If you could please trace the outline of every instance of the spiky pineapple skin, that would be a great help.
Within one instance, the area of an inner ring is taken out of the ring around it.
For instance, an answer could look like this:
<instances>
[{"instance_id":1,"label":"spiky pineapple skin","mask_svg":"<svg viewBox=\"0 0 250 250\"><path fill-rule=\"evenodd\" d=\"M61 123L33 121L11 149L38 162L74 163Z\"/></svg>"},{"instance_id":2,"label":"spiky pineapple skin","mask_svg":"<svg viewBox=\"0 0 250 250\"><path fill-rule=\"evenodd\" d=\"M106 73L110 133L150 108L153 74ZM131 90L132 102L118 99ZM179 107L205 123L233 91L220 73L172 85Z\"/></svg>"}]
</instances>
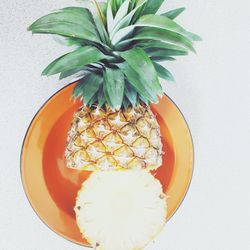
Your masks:
<instances>
[{"instance_id":1,"label":"spiky pineapple skin","mask_svg":"<svg viewBox=\"0 0 250 250\"><path fill-rule=\"evenodd\" d=\"M67 144L65 154L67 165L68 167L80 170L97 171L135 169L143 169L152 170L156 169L162 165L162 145L160 133L160 128L154 115L148 107L139 105L137 108L115 111L107 107L103 108L91 108L84 106L79 109L75 114L68 134Z\"/></svg>"}]
</instances>

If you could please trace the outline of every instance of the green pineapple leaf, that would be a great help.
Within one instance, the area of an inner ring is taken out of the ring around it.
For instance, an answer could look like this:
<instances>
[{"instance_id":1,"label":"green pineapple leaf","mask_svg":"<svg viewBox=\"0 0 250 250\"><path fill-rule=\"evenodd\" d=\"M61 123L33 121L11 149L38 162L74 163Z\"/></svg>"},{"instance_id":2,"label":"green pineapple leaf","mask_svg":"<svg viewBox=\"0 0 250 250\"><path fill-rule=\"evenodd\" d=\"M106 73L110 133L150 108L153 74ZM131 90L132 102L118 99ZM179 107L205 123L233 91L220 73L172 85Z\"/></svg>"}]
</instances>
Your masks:
<instances>
[{"instance_id":1,"label":"green pineapple leaf","mask_svg":"<svg viewBox=\"0 0 250 250\"><path fill-rule=\"evenodd\" d=\"M129 11L130 12L134 9L136 5L138 0L130 0Z\"/></svg>"},{"instance_id":2,"label":"green pineapple leaf","mask_svg":"<svg viewBox=\"0 0 250 250\"><path fill-rule=\"evenodd\" d=\"M42 17L32 24L28 29L36 34L48 34L57 35L56 40L62 44L69 46L72 51L58 58L48 65L42 74L48 75L60 74L60 79L72 76L78 81L72 95L83 100L84 105L101 107L107 105L115 109L134 107L142 102L147 105L158 102L158 97L164 93L159 78L169 81L174 81L172 74L158 62L175 60L175 57L187 55L189 51L195 52L194 42L202 40L199 36L188 31L174 21L186 8L180 8L171 10L160 15L156 14L165 0L108 0L104 2L93 0L95 8L92 14L88 8L74 7L67 7Z\"/></svg>"},{"instance_id":3,"label":"green pineapple leaf","mask_svg":"<svg viewBox=\"0 0 250 250\"><path fill-rule=\"evenodd\" d=\"M144 82L144 80L140 78L140 75L131 67L125 62L117 65L120 68L127 78L129 82L134 88L138 93L141 96L148 102L157 102L158 99L156 93L155 95L155 91L152 91L152 87L150 86L149 86L148 82Z\"/></svg>"},{"instance_id":4,"label":"green pineapple leaf","mask_svg":"<svg viewBox=\"0 0 250 250\"><path fill-rule=\"evenodd\" d=\"M139 11L140 11L140 10L145 4L147 0L144 0L140 2L139 1L136 7L123 18L118 22L112 31L110 35L111 39L112 41L112 39L117 32L121 29L126 27L130 25L135 14Z\"/></svg>"},{"instance_id":5,"label":"green pineapple leaf","mask_svg":"<svg viewBox=\"0 0 250 250\"><path fill-rule=\"evenodd\" d=\"M192 40L190 37L190 33L186 31L186 30L176 23L167 17L163 16L151 15L144 15L146 16L142 16L135 24L138 28L139 26L144 27L152 27L162 29L168 31L174 32L183 36L191 40Z\"/></svg>"},{"instance_id":6,"label":"green pineapple leaf","mask_svg":"<svg viewBox=\"0 0 250 250\"><path fill-rule=\"evenodd\" d=\"M130 34L135 30L135 26L133 25L129 25L131 26L128 26L119 30L120 31L115 32L111 38L112 39L111 41L114 46L115 46L122 40L123 40ZM130 43L130 42L131 41L127 42Z\"/></svg>"},{"instance_id":7,"label":"green pineapple leaf","mask_svg":"<svg viewBox=\"0 0 250 250\"><path fill-rule=\"evenodd\" d=\"M114 19L111 3L111 1L109 1L107 7L107 30L110 35L112 31L113 29L114 23Z\"/></svg>"},{"instance_id":8,"label":"green pineapple leaf","mask_svg":"<svg viewBox=\"0 0 250 250\"><path fill-rule=\"evenodd\" d=\"M125 46L130 43L136 40L141 40L146 39L160 41L171 42L175 44L180 44L185 47L193 51L194 53L193 42L192 42L195 38L197 41L199 37L187 31L169 18L163 16L149 15L145 15L140 18L135 24L127 27L118 31L112 39L112 43L121 46ZM144 27L139 29L137 33L131 38L125 41L123 38L132 32L137 27ZM146 34L145 38L142 36ZM121 42L119 41L124 40Z\"/></svg>"},{"instance_id":9,"label":"green pineapple leaf","mask_svg":"<svg viewBox=\"0 0 250 250\"><path fill-rule=\"evenodd\" d=\"M79 78L85 74L83 73L89 72L87 73L93 72L97 74L102 68L100 65L98 68L98 66L91 64L89 64L85 66L81 66L77 68L75 68L71 70L61 72L59 78L60 80L73 75L81 73L78 77Z\"/></svg>"},{"instance_id":10,"label":"green pineapple leaf","mask_svg":"<svg viewBox=\"0 0 250 250\"><path fill-rule=\"evenodd\" d=\"M53 38L58 44L71 47L73 46L77 48L81 47L82 46L86 44L83 41L83 40L75 38L68 37L64 37L59 35L53 35Z\"/></svg>"},{"instance_id":11,"label":"green pineapple leaf","mask_svg":"<svg viewBox=\"0 0 250 250\"><path fill-rule=\"evenodd\" d=\"M202 41L202 38L198 35L191 32L188 32L188 34L189 38L193 41Z\"/></svg>"},{"instance_id":12,"label":"green pineapple leaf","mask_svg":"<svg viewBox=\"0 0 250 250\"><path fill-rule=\"evenodd\" d=\"M104 93L103 86L104 85L100 86L98 93L98 105L101 107L105 104L106 100Z\"/></svg>"},{"instance_id":13,"label":"green pineapple leaf","mask_svg":"<svg viewBox=\"0 0 250 250\"><path fill-rule=\"evenodd\" d=\"M127 97L125 95L123 102L123 107L125 110L129 108L130 104L131 104Z\"/></svg>"},{"instance_id":14,"label":"green pineapple leaf","mask_svg":"<svg viewBox=\"0 0 250 250\"><path fill-rule=\"evenodd\" d=\"M120 56L127 62L127 64L137 72L142 80L147 83L148 86L154 91L156 95L160 94L161 96L162 92L162 88L159 81L157 74L151 60L150 59L143 49L139 48L133 48L131 49L123 52L119 52Z\"/></svg>"},{"instance_id":15,"label":"green pineapple leaf","mask_svg":"<svg viewBox=\"0 0 250 250\"><path fill-rule=\"evenodd\" d=\"M152 61L160 62L165 61L175 61L177 60L173 57L161 55L162 56L154 56L150 57Z\"/></svg>"},{"instance_id":16,"label":"green pineapple leaf","mask_svg":"<svg viewBox=\"0 0 250 250\"><path fill-rule=\"evenodd\" d=\"M145 49L145 51L148 55L150 57L167 57L165 58L176 56L183 56L188 54L188 52L186 51L173 50L169 49L155 48L148 48L150 49Z\"/></svg>"},{"instance_id":17,"label":"green pineapple leaf","mask_svg":"<svg viewBox=\"0 0 250 250\"><path fill-rule=\"evenodd\" d=\"M166 49L177 51L184 52L182 53L186 52L187 54L188 50L187 49L180 46L169 43L158 41L152 40L154 41L148 40L150 41L142 41L144 40L140 41L137 44L143 48L144 49L149 49L153 48Z\"/></svg>"},{"instance_id":18,"label":"green pineapple leaf","mask_svg":"<svg viewBox=\"0 0 250 250\"><path fill-rule=\"evenodd\" d=\"M96 48L94 47L89 46L85 46L78 49L63 56L59 58L54 61L48 66L46 68L43 72L42 75L52 75L66 71L69 71L79 67L87 65L92 63L97 62L105 58L105 55Z\"/></svg>"},{"instance_id":19,"label":"green pineapple leaf","mask_svg":"<svg viewBox=\"0 0 250 250\"><path fill-rule=\"evenodd\" d=\"M89 10L84 8L76 7L69 7L63 9L59 11L45 16L39 19L31 25L31 26L27 29L33 33L38 33L42 34L44 33L61 35L63 36L77 38L85 40L91 40L89 41L99 42L99 36L97 31L91 14Z\"/></svg>"},{"instance_id":20,"label":"green pineapple leaf","mask_svg":"<svg viewBox=\"0 0 250 250\"><path fill-rule=\"evenodd\" d=\"M165 13L161 14L163 16L167 17L172 20L174 20L176 18L187 9L183 7L182 8L178 8L173 10L171 10Z\"/></svg>"},{"instance_id":21,"label":"green pineapple leaf","mask_svg":"<svg viewBox=\"0 0 250 250\"><path fill-rule=\"evenodd\" d=\"M97 91L94 95L89 101L86 105L90 107L95 103L98 101L98 95Z\"/></svg>"},{"instance_id":22,"label":"green pineapple leaf","mask_svg":"<svg viewBox=\"0 0 250 250\"><path fill-rule=\"evenodd\" d=\"M118 8L117 1L118 0L109 0L108 3L110 6L112 11L113 17L116 13Z\"/></svg>"},{"instance_id":23,"label":"green pineapple leaf","mask_svg":"<svg viewBox=\"0 0 250 250\"><path fill-rule=\"evenodd\" d=\"M115 17L114 20L114 28L118 23L118 22L124 18L128 13L128 11L130 0L127 0L123 2L121 6L117 12Z\"/></svg>"},{"instance_id":24,"label":"green pineapple leaf","mask_svg":"<svg viewBox=\"0 0 250 250\"><path fill-rule=\"evenodd\" d=\"M59 79L61 80L68 77L80 72L86 69L85 67L78 67L80 68L75 68L71 70L65 71L60 73Z\"/></svg>"},{"instance_id":25,"label":"green pineapple leaf","mask_svg":"<svg viewBox=\"0 0 250 250\"><path fill-rule=\"evenodd\" d=\"M107 4L105 3L98 3L95 1L96 11L93 15L94 21L99 34L101 40L103 44L105 44L109 46L111 44L109 36L105 26L106 26L106 22L107 22L105 13L107 13Z\"/></svg>"},{"instance_id":26,"label":"green pineapple leaf","mask_svg":"<svg viewBox=\"0 0 250 250\"><path fill-rule=\"evenodd\" d=\"M137 102L137 92L129 82L126 82L125 89L125 95L130 103L131 103L133 107L136 106Z\"/></svg>"},{"instance_id":27,"label":"green pineapple leaf","mask_svg":"<svg viewBox=\"0 0 250 250\"><path fill-rule=\"evenodd\" d=\"M134 35L134 37L128 40L125 40L119 43L120 46L123 46L129 42L133 42L139 40L154 40L169 43L171 43L175 45L179 45L192 51L195 52L192 41L184 36L175 32L171 31L167 31L163 29L151 27L147 27L149 28L142 28L138 33Z\"/></svg>"},{"instance_id":28,"label":"green pineapple leaf","mask_svg":"<svg viewBox=\"0 0 250 250\"><path fill-rule=\"evenodd\" d=\"M175 80L173 76L170 71L169 71L161 65L155 62L153 63L158 74L160 78L164 79L168 81L174 82Z\"/></svg>"},{"instance_id":29,"label":"green pineapple leaf","mask_svg":"<svg viewBox=\"0 0 250 250\"><path fill-rule=\"evenodd\" d=\"M107 4L105 3L98 3L96 2L98 1L94 0L94 4L95 4L98 16L101 22L104 24L106 23L106 19L105 14L107 8Z\"/></svg>"},{"instance_id":30,"label":"green pineapple leaf","mask_svg":"<svg viewBox=\"0 0 250 250\"><path fill-rule=\"evenodd\" d=\"M143 15L150 14L155 14L159 9L165 0L148 0L144 10L143 13Z\"/></svg>"},{"instance_id":31,"label":"green pineapple leaf","mask_svg":"<svg viewBox=\"0 0 250 250\"><path fill-rule=\"evenodd\" d=\"M111 107L117 110L121 108L122 103L124 95L125 81L124 75L121 71L121 70L117 68L115 69L106 67L105 71L104 72L104 84L105 92L108 97L108 98L110 101Z\"/></svg>"},{"instance_id":32,"label":"green pineapple leaf","mask_svg":"<svg viewBox=\"0 0 250 250\"><path fill-rule=\"evenodd\" d=\"M79 98L80 97L83 101L85 105L88 105L89 102L98 91L101 84L103 80L102 77L96 74L89 74L85 76L77 83L77 84L73 91L73 95L75 98Z\"/></svg>"}]
</instances>

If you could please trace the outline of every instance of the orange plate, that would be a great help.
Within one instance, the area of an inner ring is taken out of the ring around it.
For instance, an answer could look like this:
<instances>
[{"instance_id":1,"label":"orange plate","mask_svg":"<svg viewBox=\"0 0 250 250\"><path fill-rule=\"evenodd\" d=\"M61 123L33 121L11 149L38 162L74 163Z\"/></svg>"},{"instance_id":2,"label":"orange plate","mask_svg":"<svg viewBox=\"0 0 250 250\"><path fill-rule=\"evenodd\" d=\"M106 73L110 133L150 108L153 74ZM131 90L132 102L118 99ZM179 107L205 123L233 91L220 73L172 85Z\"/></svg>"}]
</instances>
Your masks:
<instances>
[{"instance_id":1,"label":"orange plate","mask_svg":"<svg viewBox=\"0 0 250 250\"><path fill-rule=\"evenodd\" d=\"M64 88L47 101L34 118L27 132L23 145L21 157L21 172L24 188L28 198L33 208L42 221L46 224L54 231L65 238L75 243L82 245L89 246L87 241L82 238L77 226L73 209L77 192L80 188L82 183L90 174L90 172L73 170L66 168L64 156L65 146L67 134L74 113L81 104L71 100L71 93L74 87L75 83ZM169 197L168 202L168 219L173 215L181 203L187 191L192 177L193 165L193 146L191 136L187 125L181 113L172 101L165 95L158 104L151 107L156 116L161 128L161 132L164 146L164 150L163 165L154 174L161 182L165 191Z\"/></svg>"}]
</instances>

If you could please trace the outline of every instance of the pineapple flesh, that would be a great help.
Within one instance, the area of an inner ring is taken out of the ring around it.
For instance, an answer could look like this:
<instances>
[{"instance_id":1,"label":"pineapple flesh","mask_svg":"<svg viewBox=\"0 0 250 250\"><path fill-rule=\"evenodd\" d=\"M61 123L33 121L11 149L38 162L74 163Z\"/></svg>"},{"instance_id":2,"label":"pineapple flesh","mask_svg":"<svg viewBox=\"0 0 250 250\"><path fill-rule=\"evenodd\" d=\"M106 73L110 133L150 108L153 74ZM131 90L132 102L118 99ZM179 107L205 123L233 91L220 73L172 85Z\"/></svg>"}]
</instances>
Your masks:
<instances>
[{"instance_id":1,"label":"pineapple flesh","mask_svg":"<svg viewBox=\"0 0 250 250\"><path fill-rule=\"evenodd\" d=\"M109 171L103 172L99 171L92 174L87 181L84 182L81 189L78 193L75 207L76 219L80 230L83 235L93 247L99 250L137 250L142 249L155 238L162 229L166 221L167 209L166 196L163 192L160 182L154 178L151 174L144 170L128 170L126 171Z\"/></svg>"},{"instance_id":2,"label":"pineapple flesh","mask_svg":"<svg viewBox=\"0 0 250 250\"><path fill-rule=\"evenodd\" d=\"M102 109L98 108L81 107L75 114L68 136L66 152L67 167L83 170L88 170L92 171L97 170L105 170L142 169L153 170L161 166L162 162L162 145L160 135L160 129L155 117L148 107L142 106L135 108L131 108L126 110L114 111L107 107Z\"/></svg>"}]
</instances>

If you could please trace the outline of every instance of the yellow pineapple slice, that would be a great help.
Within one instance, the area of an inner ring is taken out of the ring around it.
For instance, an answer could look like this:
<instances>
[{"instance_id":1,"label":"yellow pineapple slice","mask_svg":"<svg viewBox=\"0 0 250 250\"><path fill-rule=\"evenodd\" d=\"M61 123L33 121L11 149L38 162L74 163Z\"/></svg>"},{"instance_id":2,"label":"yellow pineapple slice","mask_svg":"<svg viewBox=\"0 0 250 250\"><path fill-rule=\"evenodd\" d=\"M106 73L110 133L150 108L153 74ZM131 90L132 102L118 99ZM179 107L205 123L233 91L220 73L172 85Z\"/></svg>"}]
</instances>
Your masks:
<instances>
[{"instance_id":1,"label":"yellow pineapple slice","mask_svg":"<svg viewBox=\"0 0 250 250\"><path fill-rule=\"evenodd\" d=\"M167 213L167 200L166 196L163 192L162 187L159 181L146 171L140 170L129 170L125 171L116 171L96 172L90 175L87 181L84 182L81 189L78 193L76 201L75 210L77 223L82 234L95 249L100 250L137 250L142 249L155 238L165 225Z\"/></svg>"}]
</instances>

